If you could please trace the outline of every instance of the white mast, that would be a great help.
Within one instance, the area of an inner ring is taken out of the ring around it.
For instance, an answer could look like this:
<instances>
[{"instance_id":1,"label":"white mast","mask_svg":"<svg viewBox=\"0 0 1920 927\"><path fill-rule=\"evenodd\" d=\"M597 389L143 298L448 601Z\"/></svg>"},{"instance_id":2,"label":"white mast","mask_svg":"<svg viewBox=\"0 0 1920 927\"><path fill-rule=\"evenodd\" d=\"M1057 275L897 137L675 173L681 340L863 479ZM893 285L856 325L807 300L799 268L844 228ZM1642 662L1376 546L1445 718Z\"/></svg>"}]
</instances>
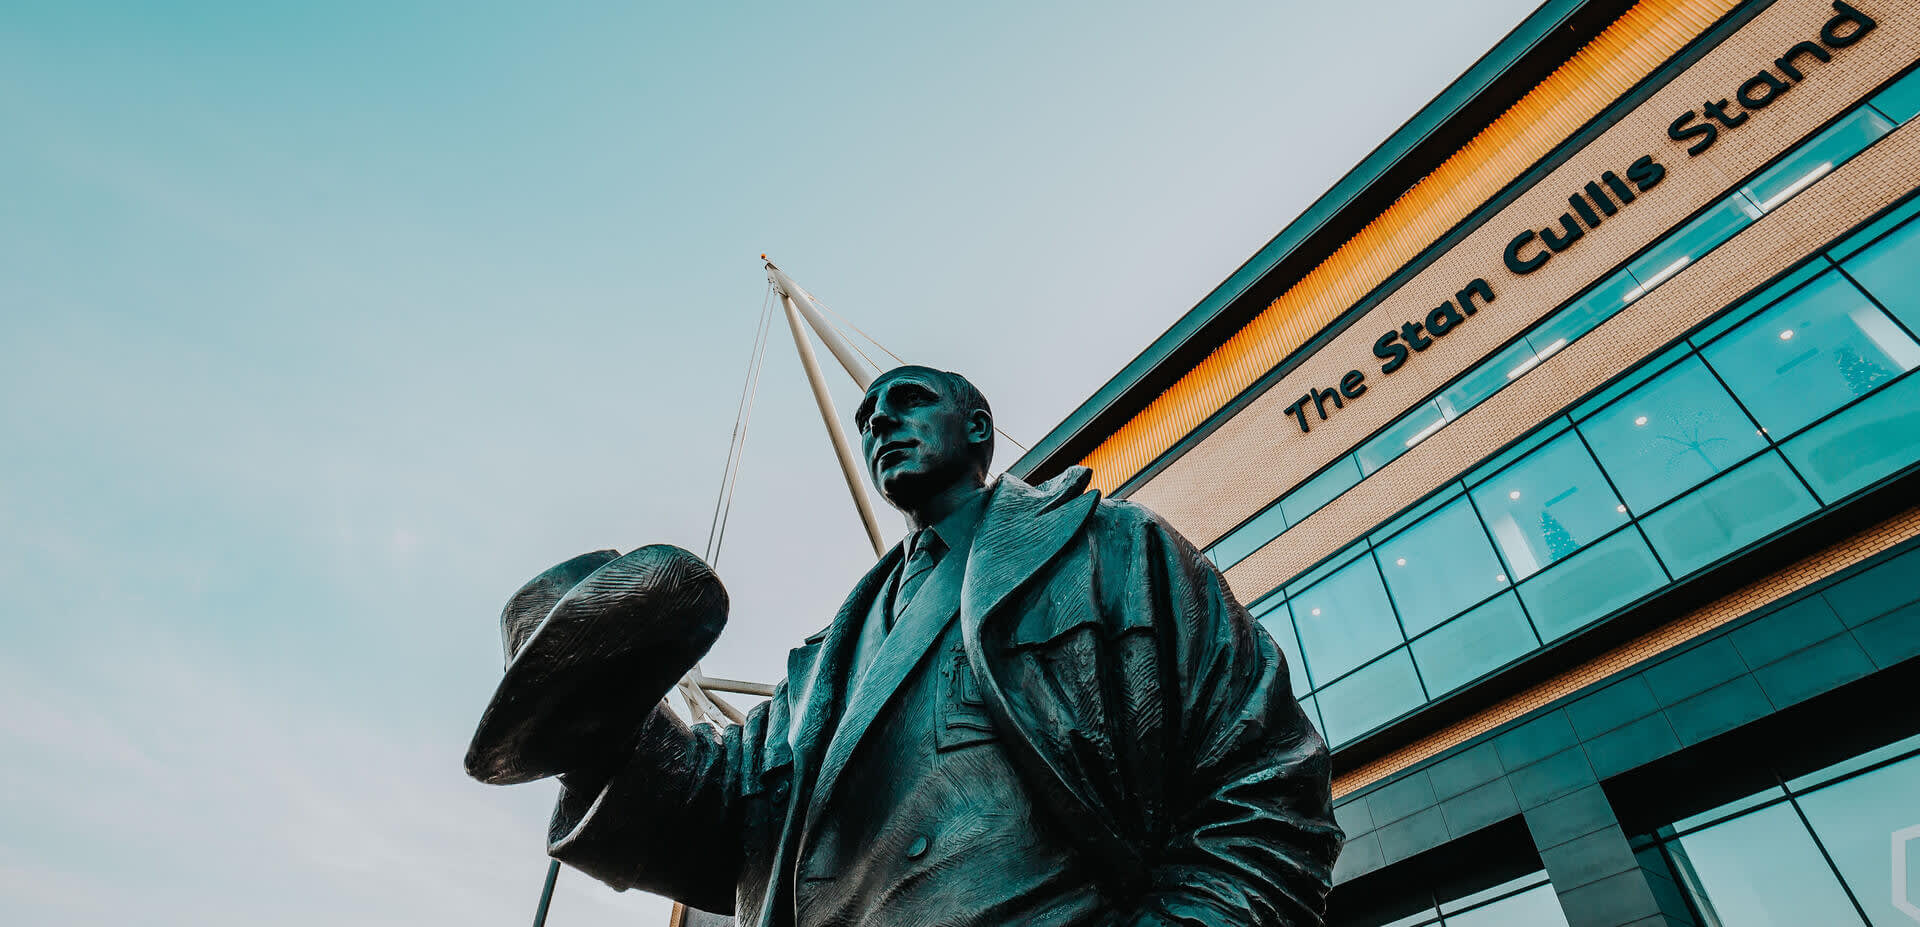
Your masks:
<instances>
[{"instance_id":1,"label":"white mast","mask_svg":"<svg viewBox=\"0 0 1920 927\"><path fill-rule=\"evenodd\" d=\"M820 315L810 296L769 261L767 267L769 278L784 303L785 314L805 372L847 486L876 556L882 556L886 549L871 502L861 484L861 467L840 424L811 343L802 326L815 330L863 391L877 375Z\"/></svg>"}]
</instances>

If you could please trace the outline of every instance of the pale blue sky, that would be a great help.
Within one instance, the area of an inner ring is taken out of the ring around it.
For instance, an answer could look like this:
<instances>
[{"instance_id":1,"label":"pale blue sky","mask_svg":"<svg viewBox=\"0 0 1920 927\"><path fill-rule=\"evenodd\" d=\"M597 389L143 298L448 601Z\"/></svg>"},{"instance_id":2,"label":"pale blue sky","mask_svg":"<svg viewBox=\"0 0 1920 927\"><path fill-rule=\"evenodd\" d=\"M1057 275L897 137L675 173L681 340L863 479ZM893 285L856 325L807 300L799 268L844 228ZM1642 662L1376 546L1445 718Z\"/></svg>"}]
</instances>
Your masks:
<instances>
[{"instance_id":1,"label":"pale blue sky","mask_svg":"<svg viewBox=\"0 0 1920 927\"><path fill-rule=\"evenodd\" d=\"M0 628L0 921L25 924L525 924L538 891L549 785L483 788L460 774L463 746L499 672L496 613L505 595L538 570L585 550L665 541L701 549L764 281L756 256L764 250L818 295L910 359L965 371L987 392L1006 430L1029 443L1045 432L1527 13L1525 0L1448 4L1392 0L1371 4L918 4L28 3L0 16ZM776 329L721 569L734 598L733 624L708 661L709 672L770 680L870 561L783 331ZM664 903L563 874L553 927L664 922Z\"/></svg>"}]
</instances>

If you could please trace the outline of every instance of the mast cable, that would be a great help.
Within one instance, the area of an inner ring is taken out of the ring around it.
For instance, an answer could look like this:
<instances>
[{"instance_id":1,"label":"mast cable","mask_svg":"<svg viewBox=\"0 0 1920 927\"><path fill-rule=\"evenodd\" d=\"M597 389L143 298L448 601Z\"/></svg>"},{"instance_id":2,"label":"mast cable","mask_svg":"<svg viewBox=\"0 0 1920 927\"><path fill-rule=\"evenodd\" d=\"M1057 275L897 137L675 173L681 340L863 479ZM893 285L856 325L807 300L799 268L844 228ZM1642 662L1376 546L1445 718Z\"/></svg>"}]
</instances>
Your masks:
<instances>
[{"instance_id":1,"label":"mast cable","mask_svg":"<svg viewBox=\"0 0 1920 927\"><path fill-rule=\"evenodd\" d=\"M749 363L737 411L726 460L705 550L705 558L710 565L716 564L730 511L733 492L743 457L746 436L757 391L757 383L763 363L766 342L770 324L773 289L770 281L763 296L763 304L756 325L756 333L750 352Z\"/></svg>"}]
</instances>

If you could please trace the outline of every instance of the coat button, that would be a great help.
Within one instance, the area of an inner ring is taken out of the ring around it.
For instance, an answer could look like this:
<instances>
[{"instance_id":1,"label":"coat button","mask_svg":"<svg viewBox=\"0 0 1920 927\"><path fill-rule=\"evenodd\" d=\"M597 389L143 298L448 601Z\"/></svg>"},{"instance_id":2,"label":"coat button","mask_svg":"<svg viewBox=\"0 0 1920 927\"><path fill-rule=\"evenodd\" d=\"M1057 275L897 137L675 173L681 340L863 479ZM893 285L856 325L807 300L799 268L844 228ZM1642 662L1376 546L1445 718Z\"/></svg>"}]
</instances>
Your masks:
<instances>
[{"instance_id":1,"label":"coat button","mask_svg":"<svg viewBox=\"0 0 1920 927\"><path fill-rule=\"evenodd\" d=\"M907 857L910 859L918 859L926 853L929 847L929 841L923 836L915 839L910 845L907 850Z\"/></svg>"}]
</instances>

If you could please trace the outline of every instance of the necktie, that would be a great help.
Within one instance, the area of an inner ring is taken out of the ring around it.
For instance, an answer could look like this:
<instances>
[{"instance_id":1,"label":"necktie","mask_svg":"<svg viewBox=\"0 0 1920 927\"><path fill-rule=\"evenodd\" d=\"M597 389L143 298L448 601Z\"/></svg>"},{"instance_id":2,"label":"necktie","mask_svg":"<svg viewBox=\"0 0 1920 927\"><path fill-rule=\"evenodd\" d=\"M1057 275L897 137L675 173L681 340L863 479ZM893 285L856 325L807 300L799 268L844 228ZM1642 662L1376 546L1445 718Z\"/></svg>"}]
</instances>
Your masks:
<instances>
[{"instance_id":1,"label":"necktie","mask_svg":"<svg viewBox=\"0 0 1920 927\"><path fill-rule=\"evenodd\" d=\"M904 566L902 576L889 621L889 629L898 616L904 612L913 597L936 565L939 556L937 548L942 545L938 537L929 527L918 530L912 539L911 551Z\"/></svg>"}]
</instances>

